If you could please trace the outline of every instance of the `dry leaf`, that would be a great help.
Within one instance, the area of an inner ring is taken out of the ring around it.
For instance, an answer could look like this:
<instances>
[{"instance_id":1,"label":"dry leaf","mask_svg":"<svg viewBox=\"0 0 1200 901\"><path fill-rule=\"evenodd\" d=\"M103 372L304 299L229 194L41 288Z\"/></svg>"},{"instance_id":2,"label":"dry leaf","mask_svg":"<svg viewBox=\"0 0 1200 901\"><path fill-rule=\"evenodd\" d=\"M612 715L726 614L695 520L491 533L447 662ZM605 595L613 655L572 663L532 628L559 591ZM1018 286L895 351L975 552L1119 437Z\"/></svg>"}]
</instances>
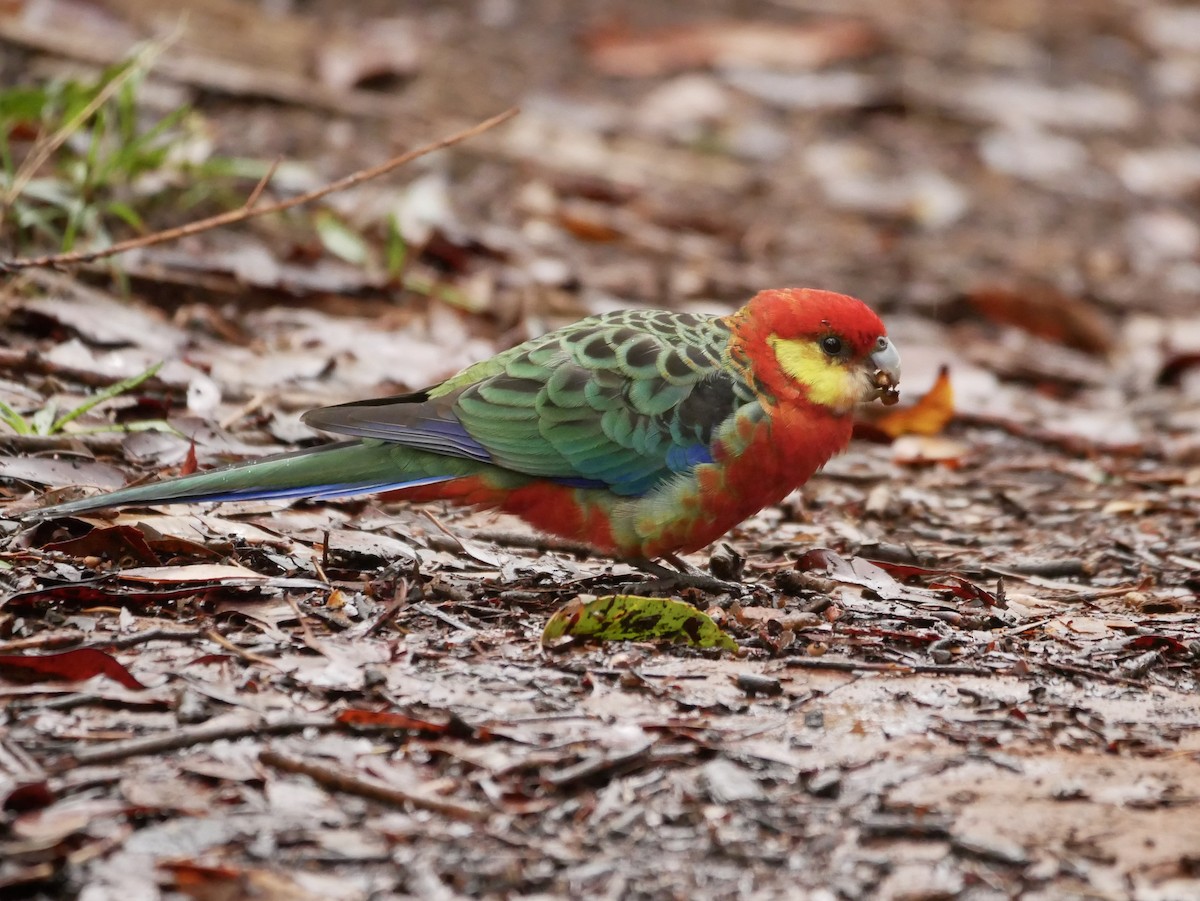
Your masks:
<instances>
[{"instance_id":1,"label":"dry leaf","mask_svg":"<svg viewBox=\"0 0 1200 901\"><path fill-rule=\"evenodd\" d=\"M1048 286L1028 286L1017 288L986 286L969 293L968 301L979 313L992 322L1014 326L1044 339L1096 355L1106 355L1112 350L1115 341L1112 324L1097 307L1083 298L1065 294Z\"/></svg>"},{"instance_id":2,"label":"dry leaf","mask_svg":"<svg viewBox=\"0 0 1200 901\"><path fill-rule=\"evenodd\" d=\"M968 446L962 442L940 436L912 435L905 435L895 440L892 447L894 462L907 465L918 465L935 463L956 464L969 452Z\"/></svg>"},{"instance_id":3,"label":"dry leaf","mask_svg":"<svg viewBox=\"0 0 1200 901\"><path fill-rule=\"evenodd\" d=\"M839 60L863 56L873 51L877 45L876 34L863 23L845 20L827 20L805 25L788 26L772 23L715 20L691 25L637 33L619 25L596 29L585 37L590 63L605 74L628 77L652 77L690 69L712 67L798 70L817 68Z\"/></svg>"},{"instance_id":4,"label":"dry leaf","mask_svg":"<svg viewBox=\"0 0 1200 901\"><path fill-rule=\"evenodd\" d=\"M123 570L119 574L120 580L161 584L170 583L196 583L235 580L241 582L263 582L270 581L271 577L241 566L232 564L193 564L181 566L136 567Z\"/></svg>"}]
</instances>

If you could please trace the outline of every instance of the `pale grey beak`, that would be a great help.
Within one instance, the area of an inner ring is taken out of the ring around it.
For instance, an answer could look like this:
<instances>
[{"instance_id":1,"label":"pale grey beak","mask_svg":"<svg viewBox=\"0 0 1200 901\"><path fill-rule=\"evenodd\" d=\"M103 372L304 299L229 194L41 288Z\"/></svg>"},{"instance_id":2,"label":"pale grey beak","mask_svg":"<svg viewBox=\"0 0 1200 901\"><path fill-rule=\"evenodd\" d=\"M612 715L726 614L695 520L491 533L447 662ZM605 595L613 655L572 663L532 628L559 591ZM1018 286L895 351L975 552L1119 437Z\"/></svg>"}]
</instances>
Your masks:
<instances>
[{"instance_id":1,"label":"pale grey beak","mask_svg":"<svg viewBox=\"0 0 1200 901\"><path fill-rule=\"evenodd\" d=\"M899 385L901 370L900 355L892 342L886 336L881 336L878 340L875 351L869 356L870 364L874 367L873 384L877 391L876 396L886 405L893 405L899 401Z\"/></svg>"}]
</instances>

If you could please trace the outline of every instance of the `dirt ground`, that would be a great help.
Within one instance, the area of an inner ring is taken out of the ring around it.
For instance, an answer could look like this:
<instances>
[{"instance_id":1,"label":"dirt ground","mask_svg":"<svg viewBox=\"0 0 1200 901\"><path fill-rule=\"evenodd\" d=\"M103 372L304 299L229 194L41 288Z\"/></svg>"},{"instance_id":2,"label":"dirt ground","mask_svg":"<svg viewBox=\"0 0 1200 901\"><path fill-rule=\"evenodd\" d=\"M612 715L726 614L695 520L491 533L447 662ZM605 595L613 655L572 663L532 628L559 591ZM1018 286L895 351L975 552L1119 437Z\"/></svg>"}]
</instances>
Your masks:
<instances>
[{"instance_id":1,"label":"dirt ground","mask_svg":"<svg viewBox=\"0 0 1200 901\"><path fill-rule=\"evenodd\" d=\"M308 210L211 232L123 257L127 298L102 265L13 273L0 292L0 398L17 409L69 408L93 390L167 360L156 377L54 436L0 434L0 516L17 516L49 490L129 481L317 442L298 414L309 407L421 387L558 323L621 306L728 312L764 286L808 285L859 295L880 311L904 357L903 400L921 398L946 366L956 414L937 434L886 435L865 413L859 439L800 492L746 522L711 550L718 573L744 568L742 597L687 595L736 638L738 654L645 642L542 648L545 621L568 600L611 593L635 576L629 568L540 537L504 516L360 501L147 509L28 525L0 518L0 897L50 899L731 898L1189 901L1200 894L1200 10L1151 0L975 0L608 3L496 0L451 3L22 2L0 7L0 74L6 87L77 71L163 28L162 11L188 6L192 15L142 97L153 108L192 103L213 153L282 162L267 195L285 198L517 105L521 114L498 128ZM380 264L383 217L394 215L409 253L402 278ZM349 224L366 259L339 258L321 214ZM167 417L178 433L82 429Z\"/></svg>"}]
</instances>

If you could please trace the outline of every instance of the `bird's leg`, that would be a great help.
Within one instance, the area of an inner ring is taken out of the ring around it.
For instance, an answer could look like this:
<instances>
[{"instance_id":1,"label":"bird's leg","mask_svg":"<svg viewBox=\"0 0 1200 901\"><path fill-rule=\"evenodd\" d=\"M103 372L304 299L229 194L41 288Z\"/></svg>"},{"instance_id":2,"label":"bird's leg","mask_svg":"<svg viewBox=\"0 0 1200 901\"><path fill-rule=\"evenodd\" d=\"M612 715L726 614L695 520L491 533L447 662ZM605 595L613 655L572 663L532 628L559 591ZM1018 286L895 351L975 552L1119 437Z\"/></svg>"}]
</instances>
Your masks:
<instances>
[{"instance_id":1,"label":"bird's leg","mask_svg":"<svg viewBox=\"0 0 1200 901\"><path fill-rule=\"evenodd\" d=\"M687 588L692 588L709 593L729 593L740 596L745 587L738 583L721 580L692 566L674 554L667 554L661 558L674 565L675 571L650 559L641 558L629 559L629 563L656 577L652 579L623 587L632 593L664 592Z\"/></svg>"},{"instance_id":2,"label":"bird's leg","mask_svg":"<svg viewBox=\"0 0 1200 901\"><path fill-rule=\"evenodd\" d=\"M667 561L680 573L690 575L705 575L702 571L685 560L676 554L671 553L663 555L662 559Z\"/></svg>"}]
</instances>

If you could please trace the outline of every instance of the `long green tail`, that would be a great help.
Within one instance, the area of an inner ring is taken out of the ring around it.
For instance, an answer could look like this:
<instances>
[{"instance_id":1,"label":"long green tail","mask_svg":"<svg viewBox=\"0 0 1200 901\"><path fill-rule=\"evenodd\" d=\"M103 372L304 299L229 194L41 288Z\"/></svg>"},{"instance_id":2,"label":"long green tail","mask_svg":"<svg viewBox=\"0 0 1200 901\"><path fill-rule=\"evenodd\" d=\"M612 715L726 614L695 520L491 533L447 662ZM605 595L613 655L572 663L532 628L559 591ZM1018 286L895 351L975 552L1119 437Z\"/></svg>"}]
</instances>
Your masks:
<instances>
[{"instance_id":1,"label":"long green tail","mask_svg":"<svg viewBox=\"0 0 1200 901\"><path fill-rule=\"evenodd\" d=\"M382 441L365 440L337 443L278 455L160 482L120 489L113 492L30 511L25 517L41 519L131 504L166 504L271 499L343 497L446 481L478 471L480 463L424 452Z\"/></svg>"}]
</instances>

